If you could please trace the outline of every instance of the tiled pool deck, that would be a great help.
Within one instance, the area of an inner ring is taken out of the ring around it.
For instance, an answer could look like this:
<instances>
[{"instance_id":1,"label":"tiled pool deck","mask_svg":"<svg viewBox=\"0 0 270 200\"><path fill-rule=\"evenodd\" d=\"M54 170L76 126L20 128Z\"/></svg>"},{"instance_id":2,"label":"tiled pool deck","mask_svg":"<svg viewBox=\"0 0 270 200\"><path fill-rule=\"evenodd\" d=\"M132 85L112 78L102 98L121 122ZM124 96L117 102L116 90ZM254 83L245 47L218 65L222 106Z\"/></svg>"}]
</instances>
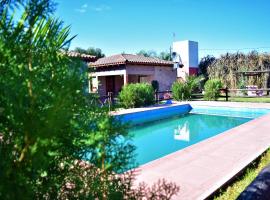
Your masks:
<instances>
[{"instance_id":1,"label":"tiled pool deck","mask_svg":"<svg viewBox=\"0 0 270 200\"><path fill-rule=\"evenodd\" d=\"M174 182L180 186L180 191L177 196L174 196L174 199L205 199L238 173L270 147L270 114L268 114L229 130L223 133L179 151L173 153L154 161L148 163L139 167L139 174L136 180L137 183L143 181L149 184L153 183L160 179L164 178L168 181ZM270 109L270 104L264 103L245 103L223 102L189 102L191 105L220 106L254 108L266 108ZM132 109L118 112L122 114L141 111L154 108L147 108L145 109Z\"/></svg>"}]
</instances>

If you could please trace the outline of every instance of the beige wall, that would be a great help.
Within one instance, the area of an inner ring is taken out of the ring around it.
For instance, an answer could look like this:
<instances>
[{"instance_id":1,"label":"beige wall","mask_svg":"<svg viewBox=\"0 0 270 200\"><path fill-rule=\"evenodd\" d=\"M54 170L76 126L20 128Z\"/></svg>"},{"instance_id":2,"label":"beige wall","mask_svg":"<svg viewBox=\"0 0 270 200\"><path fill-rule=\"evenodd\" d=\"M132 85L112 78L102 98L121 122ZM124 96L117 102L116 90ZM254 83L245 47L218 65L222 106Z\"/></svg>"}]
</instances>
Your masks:
<instances>
[{"instance_id":1,"label":"beige wall","mask_svg":"<svg viewBox=\"0 0 270 200\"><path fill-rule=\"evenodd\" d=\"M157 80L159 83L159 89L160 91L171 90L171 87L174 81L176 81L177 76L177 72L173 67L161 66L154 66L134 65L127 65L126 68L129 79L129 83L136 83L138 80L138 76L141 75L147 75L147 77L144 77L140 79L144 82L152 83L150 82L153 80Z\"/></svg>"},{"instance_id":2,"label":"beige wall","mask_svg":"<svg viewBox=\"0 0 270 200\"><path fill-rule=\"evenodd\" d=\"M124 84L124 79L123 75L121 76L122 75L119 75L115 76L115 90L117 94L121 89Z\"/></svg>"},{"instance_id":3,"label":"beige wall","mask_svg":"<svg viewBox=\"0 0 270 200\"><path fill-rule=\"evenodd\" d=\"M154 75L155 71L155 67L153 66L136 65L128 65L127 64L126 69L127 74L132 75Z\"/></svg>"},{"instance_id":4,"label":"beige wall","mask_svg":"<svg viewBox=\"0 0 270 200\"><path fill-rule=\"evenodd\" d=\"M138 81L138 75L128 75L128 82L131 83L137 83Z\"/></svg>"},{"instance_id":5,"label":"beige wall","mask_svg":"<svg viewBox=\"0 0 270 200\"><path fill-rule=\"evenodd\" d=\"M160 91L171 90L171 85L172 87L173 82L175 82L177 77L177 71L171 67L164 67L158 66L156 67L155 68L155 73L153 79L158 81L159 83L159 89Z\"/></svg>"},{"instance_id":6,"label":"beige wall","mask_svg":"<svg viewBox=\"0 0 270 200\"><path fill-rule=\"evenodd\" d=\"M128 75L128 82L131 83L137 83L138 81L138 77L141 76L147 76L142 78L141 79L142 82L147 82L151 84L152 79L153 80L157 80L159 83L159 89L160 91L171 90L171 86L176 79L177 75L176 70L173 69L173 67L159 66L154 66L134 65L127 65L126 67L126 72ZM98 82L98 91L101 96L106 95L106 80L105 76L111 75L115 75L115 91L118 92L120 91L122 86L124 82L124 75L121 74L125 71L124 70L120 70L118 71L113 71L113 73L110 71L94 73L91 75L95 76L94 75L98 76L98 81L94 80L93 82L93 86L96 86Z\"/></svg>"}]
</instances>

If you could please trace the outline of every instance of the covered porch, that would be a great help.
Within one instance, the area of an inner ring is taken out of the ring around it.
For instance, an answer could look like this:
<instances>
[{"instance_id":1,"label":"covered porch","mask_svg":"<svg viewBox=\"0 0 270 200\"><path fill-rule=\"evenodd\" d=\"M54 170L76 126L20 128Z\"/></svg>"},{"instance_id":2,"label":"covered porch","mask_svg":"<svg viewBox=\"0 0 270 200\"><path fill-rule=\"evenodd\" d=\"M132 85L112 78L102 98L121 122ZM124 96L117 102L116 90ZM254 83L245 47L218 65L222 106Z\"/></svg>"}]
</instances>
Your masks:
<instances>
[{"instance_id":1,"label":"covered porch","mask_svg":"<svg viewBox=\"0 0 270 200\"><path fill-rule=\"evenodd\" d=\"M157 58L146 57L141 55L123 54L118 54L108 57L102 58L93 63L89 63L89 74L90 78L89 85L89 92L98 92L100 96L108 95L109 92L112 92L114 96L118 95L124 85L131 83L141 83L145 82L150 84L153 79L159 82L159 88L161 91L170 90L173 83L176 80L177 76L176 70L173 67L174 62L162 60Z\"/></svg>"},{"instance_id":2,"label":"covered porch","mask_svg":"<svg viewBox=\"0 0 270 200\"><path fill-rule=\"evenodd\" d=\"M96 72L92 74L89 82L89 87L90 91L88 92L98 92L100 96L104 96L108 95L109 92L113 93L113 95L118 95L124 85L131 83L141 83L145 82L150 83L153 78L153 74L145 73L129 74L125 68L124 70L106 71L100 72Z\"/></svg>"}]
</instances>

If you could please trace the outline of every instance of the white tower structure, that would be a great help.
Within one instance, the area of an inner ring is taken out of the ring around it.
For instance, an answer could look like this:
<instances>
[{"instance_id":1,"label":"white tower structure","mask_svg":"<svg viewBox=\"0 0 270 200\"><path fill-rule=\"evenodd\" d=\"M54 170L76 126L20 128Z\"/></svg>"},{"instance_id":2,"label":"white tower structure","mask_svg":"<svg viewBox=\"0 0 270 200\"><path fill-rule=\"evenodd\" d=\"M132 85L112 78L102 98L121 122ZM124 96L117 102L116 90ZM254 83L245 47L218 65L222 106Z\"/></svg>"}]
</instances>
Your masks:
<instances>
[{"instance_id":1,"label":"white tower structure","mask_svg":"<svg viewBox=\"0 0 270 200\"><path fill-rule=\"evenodd\" d=\"M185 79L186 74L187 75L197 75L198 71L198 62L199 64L198 57L198 42L186 40L185 41L181 41L173 42L172 51L172 55L173 61L179 63L178 67L177 68L177 77Z\"/></svg>"}]
</instances>

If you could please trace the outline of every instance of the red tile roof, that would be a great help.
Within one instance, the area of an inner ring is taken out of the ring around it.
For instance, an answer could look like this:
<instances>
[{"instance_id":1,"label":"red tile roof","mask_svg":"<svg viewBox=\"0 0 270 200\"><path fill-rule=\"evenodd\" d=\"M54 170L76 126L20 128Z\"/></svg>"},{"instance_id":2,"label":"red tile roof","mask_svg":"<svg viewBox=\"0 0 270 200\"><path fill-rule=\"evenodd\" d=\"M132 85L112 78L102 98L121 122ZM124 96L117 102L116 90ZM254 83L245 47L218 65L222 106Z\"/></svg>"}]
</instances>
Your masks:
<instances>
[{"instance_id":1,"label":"red tile roof","mask_svg":"<svg viewBox=\"0 0 270 200\"><path fill-rule=\"evenodd\" d=\"M90 63L90 66L96 67L109 66L124 64L132 64L149 65L168 66L172 66L173 64L173 62L172 61L168 61L157 58L150 57L146 57L142 55L124 54L119 54L115 55L98 59L96 62Z\"/></svg>"},{"instance_id":2,"label":"red tile roof","mask_svg":"<svg viewBox=\"0 0 270 200\"><path fill-rule=\"evenodd\" d=\"M80 58L85 61L88 62L94 62L98 59L95 58L97 57L92 55L87 54L83 54L76 52L72 51L68 51L70 52L67 52L67 55L70 57L76 58Z\"/></svg>"}]
</instances>

